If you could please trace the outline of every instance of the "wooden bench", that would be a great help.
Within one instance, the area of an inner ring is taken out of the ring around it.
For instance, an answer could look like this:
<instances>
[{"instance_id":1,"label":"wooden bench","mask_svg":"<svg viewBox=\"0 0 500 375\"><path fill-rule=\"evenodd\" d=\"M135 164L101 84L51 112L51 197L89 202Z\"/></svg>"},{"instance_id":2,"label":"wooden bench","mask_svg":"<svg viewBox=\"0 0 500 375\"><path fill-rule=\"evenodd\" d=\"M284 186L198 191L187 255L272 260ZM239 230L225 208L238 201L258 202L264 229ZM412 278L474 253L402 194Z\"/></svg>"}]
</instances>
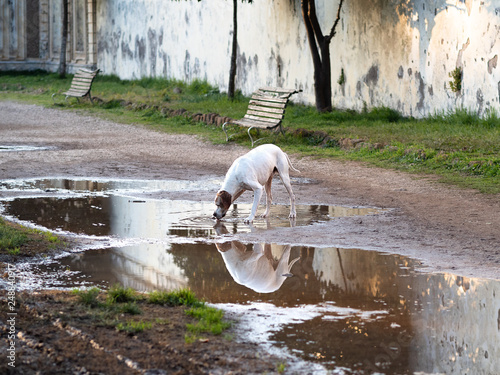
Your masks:
<instances>
[{"instance_id":1,"label":"wooden bench","mask_svg":"<svg viewBox=\"0 0 500 375\"><path fill-rule=\"evenodd\" d=\"M93 100L91 96L91 86L93 82L99 71L99 69L93 71L85 68L81 68L76 72L74 76L69 90L63 93L53 93L52 97L55 103L54 95L65 95L66 102L69 96L78 98L76 99L87 96L93 104Z\"/></svg>"},{"instance_id":2,"label":"wooden bench","mask_svg":"<svg viewBox=\"0 0 500 375\"><path fill-rule=\"evenodd\" d=\"M222 128L226 136L226 141L229 141L229 138L226 127L231 124L244 127L248 127L248 132L252 145L262 139L254 140L251 134L251 130L255 128L270 130L277 129L283 133L282 122L284 117L285 109L291 95L302 91L303 90L285 89L274 87L263 87L254 92L249 102L246 115L241 119L229 121L223 124Z\"/></svg>"}]
</instances>

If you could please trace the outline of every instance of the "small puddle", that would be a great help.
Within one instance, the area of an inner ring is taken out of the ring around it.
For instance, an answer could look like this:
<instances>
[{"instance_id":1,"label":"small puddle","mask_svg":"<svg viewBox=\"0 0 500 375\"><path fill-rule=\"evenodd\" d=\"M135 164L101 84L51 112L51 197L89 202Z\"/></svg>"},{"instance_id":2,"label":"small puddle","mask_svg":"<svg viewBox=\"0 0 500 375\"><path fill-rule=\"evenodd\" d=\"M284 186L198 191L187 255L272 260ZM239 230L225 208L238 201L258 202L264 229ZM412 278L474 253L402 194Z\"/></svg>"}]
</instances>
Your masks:
<instances>
[{"instance_id":1,"label":"small puddle","mask_svg":"<svg viewBox=\"0 0 500 375\"><path fill-rule=\"evenodd\" d=\"M46 179L38 180L0 182L0 192L9 192L9 198L0 201L3 215L40 227L92 238L99 244L92 249L70 253L58 258L19 266L19 289L68 288L97 285L107 287L116 283L143 291L189 288L199 297L241 317L242 334L246 340L265 343L269 351L286 357L292 355L306 361L313 372L398 374L407 373L500 373L500 283L496 281L420 272L418 261L406 257L356 249L318 248L270 243L241 243L230 235L252 230L266 231L268 227L289 227L288 206L272 206L270 222L256 221L253 228L241 222L250 210L250 204L235 204L224 224L215 225L211 217L214 203L150 198L153 192L217 189L221 181L213 180L191 182L177 181L77 180ZM381 211L371 208L360 208L298 205L298 225L312 225L344 216L376 214Z\"/></svg>"},{"instance_id":2,"label":"small puddle","mask_svg":"<svg viewBox=\"0 0 500 375\"><path fill-rule=\"evenodd\" d=\"M48 146L42 146L22 145L0 145L0 152L15 152L36 151L42 151L47 150L54 149L54 147Z\"/></svg>"},{"instance_id":3,"label":"small puddle","mask_svg":"<svg viewBox=\"0 0 500 375\"><path fill-rule=\"evenodd\" d=\"M5 199L3 203L3 214L47 229L94 236L113 236L123 238L149 238L162 239L171 235L183 237L212 238L216 235L212 215L215 207L213 202L201 202L193 201L143 198L142 194L158 192L191 191L211 189L217 191L221 181L211 180L199 182L179 181L91 180L44 179L38 180L19 181L15 180L0 182L0 191L19 191L24 196ZM273 205L271 212L271 221L256 220L251 227L243 223L243 218L249 216L251 204L233 204L224 221L231 234L272 227L290 227L289 208L283 205ZM374 208L363 208L316 205L297 205L297 219L293 225L299 226L308 225L340 217L375 214L381 211Z\"/></svg>"}]
</instances>

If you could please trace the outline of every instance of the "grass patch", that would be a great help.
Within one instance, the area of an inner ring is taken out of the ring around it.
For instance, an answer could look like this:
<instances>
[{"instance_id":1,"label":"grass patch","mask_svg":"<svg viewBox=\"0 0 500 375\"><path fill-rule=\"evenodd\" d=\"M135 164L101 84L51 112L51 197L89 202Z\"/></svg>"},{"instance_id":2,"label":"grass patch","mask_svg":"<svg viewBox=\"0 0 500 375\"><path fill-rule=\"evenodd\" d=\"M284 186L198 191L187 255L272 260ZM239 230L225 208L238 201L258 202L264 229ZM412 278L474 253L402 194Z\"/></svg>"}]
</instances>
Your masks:
<instances>
[{"instance_id":1,"label":"grass patch","mask_svg":"<svg viewBox=\"0 0 500 375\"><path fill-rule=\"evenodd\" d=\"M276 369L279 375L280 374L281 374L285 372L286 368L286 363L282 362L279 362L276 367Z\"/></svg>"},{"instance_id":2,"label":"grass patch","mask_svg":"<svg viewBox=\"0 0 500 375\"><path fill-rule=\"evenodd\" d=\"M152 327L152 323L150 322L138 321L129 321L125 323L121 322L116 325L116 329L119 331L124 331L130 334L134 334L142 332L147 329L151 329Z\"/></svg>"},{"instance_id":3,"label":"grass patch","mask_svg":"<svg viewBox=\"0 0 500 375\"><path fill-rule=\"evenodd\" d=\"M131 288L125 288L120 285L116 284L109 289L107 293L107 300L110 304L121 303L126 303L135 302L137 298L136 292Z\"/></svg>"},{"instance_id":4,"label":"grass patch","mask_svg":"<svg viewBox=\"0 0 500 375\"><path fill-rule=\"evenodd\" d=\"M230 323L223 320L224 315L223 311L215 308L204 305L197 307L193 307L186 311L186 314L195 318L198 322L194 324L188 324L187 327L190 332L196 335L203 333L211 333L215 335L219 335L226 329L230 327Z\"/></svg>"},{"instance_id":5,"label":"grass patch","mask_svg":"<svg viewBox=\"0 0 500 375\"><path fill-rule=\"evenodd\" d=\"M320 157L364 161L380 167L396 169L414 173L434 174L440 176L442 181L463 187L474 188L484 193L500 193L500 117L496 111L491 111L482 116L466 108L458 108L454 111L437 113L424 119L408 118L385 106L359 112L347 110L335 110L329 113L318 113L314 107L292 104L288 106L283 124L287 130L286 135L270 136L267 141L275 143L287 151ZM197 134L215 143L225 143L225 138L220 128L195 121L174 111L184 109L191 113L214 113L233 118L240 118L245 114L249 100L238 93L235 100L229 100L226 95L204 81L196 80L188 84L182 81L157 78L145 78L138 80L121 80L115 76L98 75L92 89L93 95L100 99L93 105L84 100L69 99L70 105L62 104L61 109L81 110L116 122L141 124L156 130L172 133ZM51 98L52 93L66 90L70 86L72 75L62 80L55 74L36 71L32 72L0 72L0 89L4 98L50 106L54 105ZM243 130L231 139L236 142L249 146L249 138ZM342 142L346 139L360 140L355 147L346 147Z\"/></svg>"},{"instance_id":6,"label":"grass patch","mask_svg":"<svg viewBox=\"0 0 500 375\"><path fill-rule=\"evenodd\" d=\"M154 304L160 305L175 306L200 306L204 304L196 298L193 292L187 289L182 289L170 292L162 291L154 291L148 294L148 302Z\"/></svg>"},{"instance_id":7,"label":"grass patch","mask_svg":"<svg viewBox=\"0 0 500 375\"><path fill-rule=\"evenodd\" d=\"M151 292L146 296L139 294L131 288L125 288L116 284L105 292L96 287L85 289L75 289L71 292L79 298L77 302L89 308L89 312L98 325L114 326L118 331L124 331L130 333L138 333L151 328L153 324L163 325L171 323L167 320L157 318L153 321L122 321L124 314L133 315L143 314L140 307L141 303L154 304L169 307L176 307L183 306L187 307L186 314L194 318L195 322L187 324L185 339L187 343L195 341L204 333L219 335L231 325L223 319L224 315L223 311L209 306L197 299L193 292L187 289L183 289L170 292L158 291Z\"/></svg>"},{"instance_id":8,"label":"grass patch","mask_svg":"<svg viewBox=\"0 0 500 375\"><path fill-rule=\"evenodd\" d=\"M92 287L92 288L84 290L75 289L71 292L78 297L80 303L91 308L101 307L104 305L98 299L98 297L100 293L100 289L96 287Z\"/></svg>"},{"instance_id":9,"label":"grass patch","mask_svg":"<svg viewBox=\"0 0 500 375\"><path fill-rule=\"evenodd\" d=\"M185 306L190 307L186 312L187 315L193 317L197 322L187 324L188 333L186 333L185 338L186 343L191 343L199 339L201 334L208 333L215 335L219 335L225 330L230 327L230 323L224 320L224 311L208 306L203 302L198 300L190 290L184 289L170 292L160 291L154 291L150 293L147 299L149 303L160 305L175 306Z\"/></svg>"},{"instance_id":10,"label":"grass patch","mask_svg":"<svg viewBox=\"0 0 500 375\"><path fill-rule=\"evenodd\" d=\"M0 218L0 249L9 252L14 252L19 253L20 247L26 244L29 240L28 236L24 230L18 229L7 225L7 224L4 220Z\"/></svg>"},{"instance_id":11,"label":"grass patch","mask_svg":"<svg viewBox=\"0 0 500 375\"><path fill-rule=\"evenodd\" d=\"M33 256L42 254L66 245L59 237L52 233L35 229L31 229L5 220L0 217L0 253L8 254L12 256Z\"/></svg>"}]
</instances>

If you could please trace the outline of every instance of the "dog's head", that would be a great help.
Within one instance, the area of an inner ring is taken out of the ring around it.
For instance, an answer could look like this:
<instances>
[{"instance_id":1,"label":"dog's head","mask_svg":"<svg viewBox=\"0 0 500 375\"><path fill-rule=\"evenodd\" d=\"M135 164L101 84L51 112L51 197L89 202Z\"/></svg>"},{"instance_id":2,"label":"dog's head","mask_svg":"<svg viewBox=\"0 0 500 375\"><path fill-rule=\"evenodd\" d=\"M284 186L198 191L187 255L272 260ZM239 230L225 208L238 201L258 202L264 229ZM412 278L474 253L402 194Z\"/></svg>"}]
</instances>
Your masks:
<instances>
[{"instance_id":1,"label":"dog's head","mask_svg":"<svg viewBox=\"0 0 500 375\"><path fill-rule=\"evenodd\" d=\"M213 214L214 217L218 220L222 219L226 214L228 210L230 207L232 201L232 197L231 194L226 191L222 190L217 193L217 194L215 198L215 204L217 207Z\"/></svg>"}]
</instances>

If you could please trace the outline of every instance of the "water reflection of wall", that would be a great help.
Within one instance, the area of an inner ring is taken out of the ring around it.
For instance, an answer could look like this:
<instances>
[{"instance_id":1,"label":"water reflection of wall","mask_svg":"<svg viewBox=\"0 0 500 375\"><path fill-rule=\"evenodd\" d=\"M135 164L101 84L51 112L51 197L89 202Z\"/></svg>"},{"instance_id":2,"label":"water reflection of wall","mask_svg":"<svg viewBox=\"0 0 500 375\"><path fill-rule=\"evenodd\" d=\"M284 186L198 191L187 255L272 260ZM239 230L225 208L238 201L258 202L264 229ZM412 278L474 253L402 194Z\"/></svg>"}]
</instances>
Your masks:
<instances>
[{"instance_id":1,"label":"water reflection of wall","mask_svg":"<svg viewBox=\"0 0 500 375\"><path fill-rule=\"evenodd\" d=\"M478 373L476 374L500 374L500 283L496 281L470 279L448 274L433 274L419 273L412 270L417 262L401 257L357 250L335 249L315 249L312 267L325 290L336 286L347 293L372 298L383 298L388 308L408 313L413 334L412 340L404 343L395 342L395 348L405 344L409 352L410 366L414 371L439 372L450 374Z\"/></svg>"},{"instance_id":2,"label":"water reflection of wall","mask_svg":"<svg viewBox=\"0 0 500 375\"><path fill-rule=\"evenodd\" d=\"M166 239L173 227L192 212L193 216L199 215L212 209L207 203L178 201L166 200L143 200L120 196L110 195L110 225L112 234L124 238L137 238ZM157 243L142 243L132 246L113 249L113 271L118 279L125 285L141 290L152 290L156 289L171 290L188 287L188 279L184 270L176 261L175 256L170 252L171 244L165 241Z\"/></svg>"},{"instance_id":3,"label":"water reflection of wall","mask_svg":"<svg viewBox=\"0 0 500 375\"><path fill-rule=\"evenodd\" d=\"M213 209L213 204L206 202L192 202L169 200L142 200L119 196L111 196L111 233L118 236L128 238L165 238L174 227L187 217L211 217Z\"/></svg>"},{"instance_id":4,"label":"water reflection of wall","mask_svg":"<svg viewBox=\"0 0 500 375\"><path fill-rule=\"evenodd\" d=\"M430 372L443 372L447 374L500 374L500 285L499 281L469 279L453 275L446 274L436 276L422 275L416 279L413 285L412 298L418 302L415 309L415 318L413 322L416 334L412 343L413 351L410 357L413 365L419 364L423 371Z\"/></svg>"},{"instance_id":5,"label":"water reflection of wall","mask_svg":"<svg viewBox=\"0 0 500 375\"><path fill-rule=\"evenodd\" d=\"M179 267L175 262L174 256L168 251L168 247L164 244L147 244L143 243L138 245L112 249L112 259L110 272L125 286L143 291L158 290L173 290L187 287L188 279L185 274L185 270Z\"/></svg>"}]
</instances>

